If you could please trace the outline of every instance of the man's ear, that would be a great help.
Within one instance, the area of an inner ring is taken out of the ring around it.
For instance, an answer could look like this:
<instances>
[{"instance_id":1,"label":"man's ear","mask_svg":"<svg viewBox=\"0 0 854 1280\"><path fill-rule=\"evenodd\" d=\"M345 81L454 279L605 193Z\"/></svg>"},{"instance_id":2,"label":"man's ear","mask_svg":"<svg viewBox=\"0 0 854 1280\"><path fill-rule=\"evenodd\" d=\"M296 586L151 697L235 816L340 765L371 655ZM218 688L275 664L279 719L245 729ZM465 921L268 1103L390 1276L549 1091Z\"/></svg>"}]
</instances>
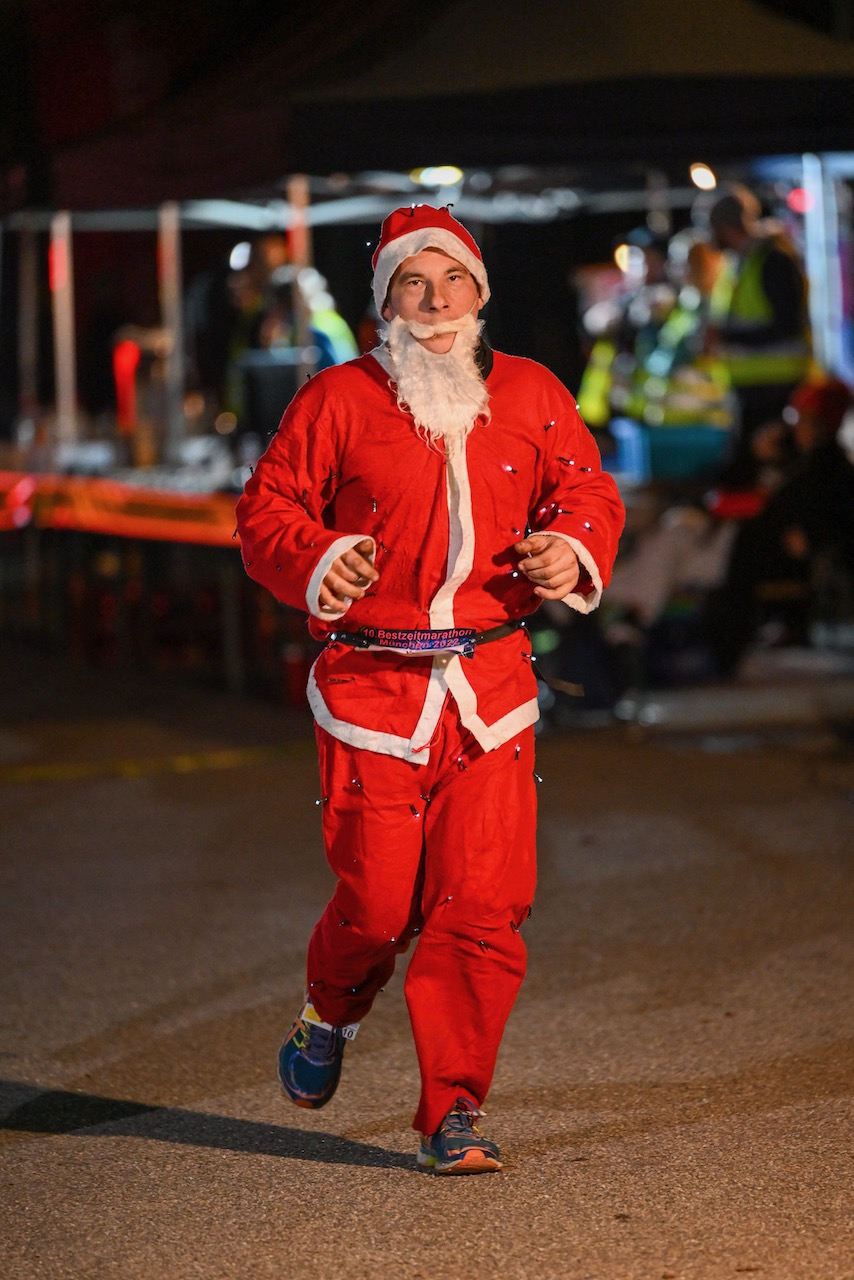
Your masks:
<instances>
[{"instance_id":1,"label":"man's ear","mask_svg":"<svg viewBox=\"0 0 854 1280\"><path fill-rule=\"evenodd\" d=\"M389 323L394 317L394 313L390 305L387 302L383 307L381 313L381 317Z\"/></svg>"}]
</instances>

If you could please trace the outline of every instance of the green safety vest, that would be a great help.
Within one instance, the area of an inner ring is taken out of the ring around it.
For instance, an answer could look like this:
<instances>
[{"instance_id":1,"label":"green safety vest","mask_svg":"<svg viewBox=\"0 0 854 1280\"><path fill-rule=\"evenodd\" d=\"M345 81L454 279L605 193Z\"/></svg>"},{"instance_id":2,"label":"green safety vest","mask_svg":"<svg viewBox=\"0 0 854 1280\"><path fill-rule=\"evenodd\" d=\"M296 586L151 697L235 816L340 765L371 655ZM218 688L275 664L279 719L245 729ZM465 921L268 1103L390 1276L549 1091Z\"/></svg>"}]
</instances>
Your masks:
<instances>
[{"instance_id":1,"label":"green safety vest","mask_svg":"<svg viewBox=\"0 0 854 1280\"><path fill-rule=\"evenodd\" d=\"M631 416L652 426L706 425L726 428L732 424L729 376L721 362L707 356L693 354L692 343L704 323L699 297L694 301L686 301L684 292L659 332L657 345L637 372L637 386Z\"/></svg>"},{"instance_id":2,"label":"green safety vest","mask_svg":"<svg viewBox=\"0 0 854 1280\"><path fill-rule=\"evenodd\" d=\"M310 325L312 329L326 337L330 344L336 363L342 363L356 357L358 353L358 347L352 331L340 314L331 309L322 309L311 312Z\"/></svg>"},{"instance_id":3,"label":"green safety vest","mask_svg":"<svg viewBox=\"0 0 854 1280\"><path fill-rule=\"evenodd\" d=\"M578 409L586 425L590 428L594 429L606 427L611 417L610 396L613 379L613 364L616 354L616 345L609 339L600 338L595 342L582 375L577 396Z\"/></svg>"}]
</instances>

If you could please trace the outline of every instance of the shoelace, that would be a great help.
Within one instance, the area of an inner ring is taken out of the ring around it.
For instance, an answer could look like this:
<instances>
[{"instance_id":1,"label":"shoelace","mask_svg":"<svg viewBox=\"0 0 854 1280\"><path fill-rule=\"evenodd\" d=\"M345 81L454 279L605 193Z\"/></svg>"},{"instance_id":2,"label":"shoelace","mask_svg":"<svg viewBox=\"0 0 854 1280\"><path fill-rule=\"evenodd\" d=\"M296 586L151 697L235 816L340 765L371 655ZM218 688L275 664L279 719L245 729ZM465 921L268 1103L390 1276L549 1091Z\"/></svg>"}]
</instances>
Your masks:
<instances>
[{"instance_id":1,"label":"shoelace","mask_svg":"<svg viewBox=\"0 0 854 1280\"><path fill-rule=\"evenodd\" d=\"M456 1133L467 1133L476 1132L475 1120L477 1114L465 1107L456 1107L445 1117L444 1126L448 1131Z\"/></svg>"},{"instance_id":2,"label":"shoelace","mask_svg":"<svg viewBox=\"0 0 854 1280\"><path fill-rule=\"evenodd\" d=\"M311 1061L321 1065L332 1062L336 1055L336 1036L334 1030L329 1030L309 1020L304 1020L303 1025L305 1030L306 1042L302 1051Z\"/></svg>"}]
</instances>

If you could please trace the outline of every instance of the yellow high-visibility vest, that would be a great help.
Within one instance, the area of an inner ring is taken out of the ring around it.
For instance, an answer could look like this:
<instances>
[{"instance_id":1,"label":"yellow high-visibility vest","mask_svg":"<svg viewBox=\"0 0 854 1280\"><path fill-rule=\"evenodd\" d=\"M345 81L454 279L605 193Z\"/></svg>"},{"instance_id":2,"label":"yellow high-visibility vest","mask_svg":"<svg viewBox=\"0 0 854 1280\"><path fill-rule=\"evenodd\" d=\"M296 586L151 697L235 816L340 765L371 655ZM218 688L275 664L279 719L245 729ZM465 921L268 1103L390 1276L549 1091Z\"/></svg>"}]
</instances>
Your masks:
<instances>
[{"instance_id":1,"label":"yellow high-visibility vest","mask_svg":"<svg viewBox=\"0 0 854 1280\"><path fill-rule=\"evenodd\" d=\"M762 280L762 267L773 242L766 240L761 242L743 258L727 262L721 270L711 295L710 320L712 326L736 319L746 326L767 325L773 318L773 309L764 291ZM719 352L733 387L796 383L806 378L810 368L810 346L805 321L802 334L794 338L759 346L748 346L729 341Z\"/></svg>"},{"instance_id":2,"label":"yellow high-visibility vest","mask_svg":"<svg viewBox=\"0 0 854 1280\"><path fill-rule=\"evenodd\" d=\"M616 346L610 339L600 338L595 342L582 375L577 396L578 409L586 425L593 429L606 427L611 417L610 397L613 375L613 364L616 354Z\"/></svg>"}]
</instances>

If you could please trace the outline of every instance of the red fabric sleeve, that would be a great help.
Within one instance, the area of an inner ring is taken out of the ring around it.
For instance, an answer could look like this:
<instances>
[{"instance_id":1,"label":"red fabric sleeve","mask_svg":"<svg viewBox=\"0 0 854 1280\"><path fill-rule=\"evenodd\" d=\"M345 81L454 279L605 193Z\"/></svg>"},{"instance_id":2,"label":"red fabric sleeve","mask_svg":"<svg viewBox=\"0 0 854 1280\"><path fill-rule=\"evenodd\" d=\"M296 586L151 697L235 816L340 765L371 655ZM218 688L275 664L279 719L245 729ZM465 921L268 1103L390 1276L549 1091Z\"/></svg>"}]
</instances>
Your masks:
<instances>
[{"instance_id":1,"label":"red fabric sleeve","mask_svg":"<svg viewBox=\"0 0 854 1280\"><path fill-rule=\"evenodd\" d=\"M336 482L336 459L328 413L319 379L314 379L299 391L285 413L275 436L253 472L236 507L237 524L246 572L281 601L306 612L306 592L310 578L324 554L342 535L322 524L322 513L334 494Z\"/></svg>"}]
</instances>

